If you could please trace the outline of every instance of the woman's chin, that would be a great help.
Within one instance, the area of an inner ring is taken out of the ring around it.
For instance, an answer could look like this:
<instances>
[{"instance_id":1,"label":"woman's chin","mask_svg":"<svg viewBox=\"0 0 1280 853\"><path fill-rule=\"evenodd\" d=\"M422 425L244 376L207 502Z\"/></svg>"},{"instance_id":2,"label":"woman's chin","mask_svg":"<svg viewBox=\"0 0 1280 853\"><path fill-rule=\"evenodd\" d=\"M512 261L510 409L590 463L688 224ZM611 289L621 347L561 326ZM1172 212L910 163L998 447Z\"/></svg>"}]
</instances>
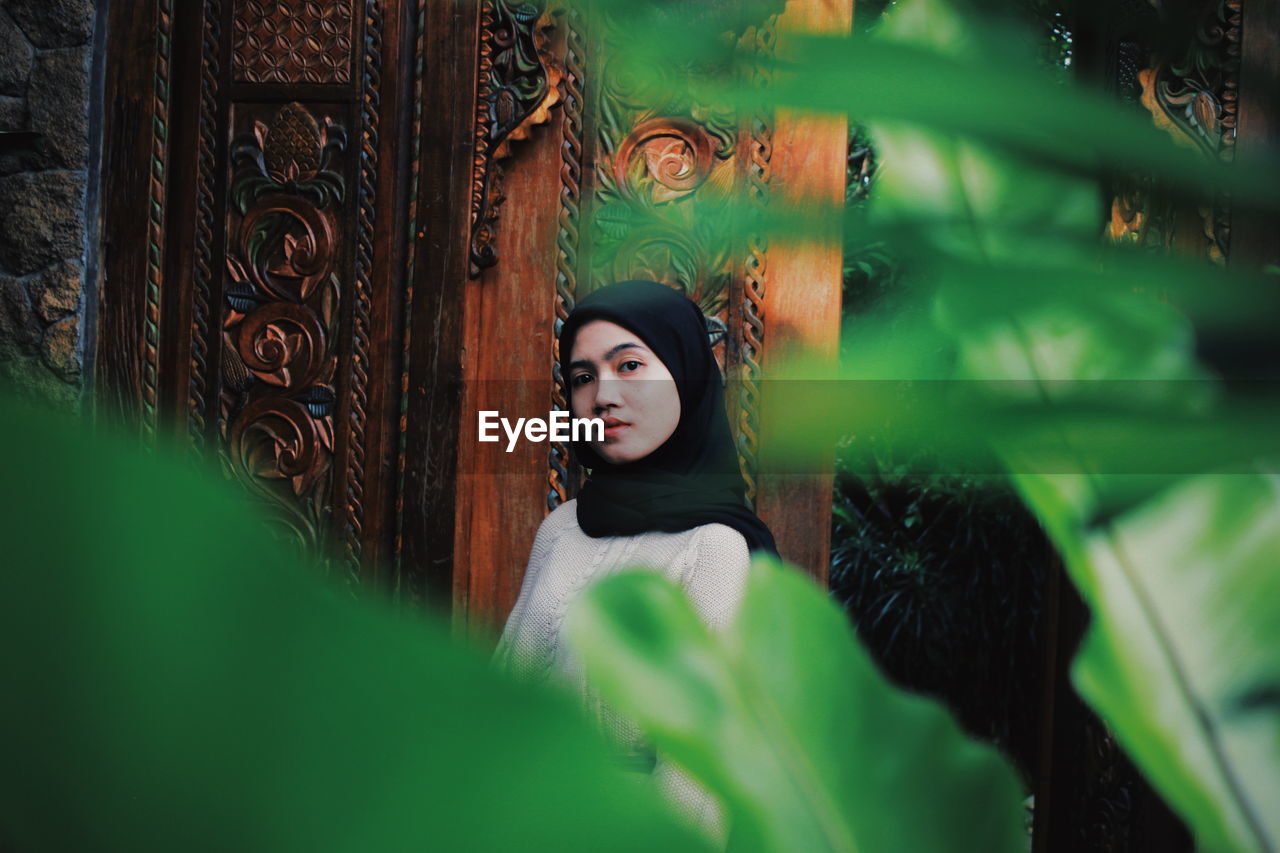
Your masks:
<instances>
[{"instance_id":1,"label":"woman's chin","mask_svg":"<svg viewBox=\"0 0 1280 853\"><path fill-rule=\"evenodd\" d=\"M635 461L643 455L632 452L624 447L620 447L616 444L609 444L605 445L593 444L592 446L597 455L607 462L614 465L620 465Z\"/></svg>"}]
</instances>

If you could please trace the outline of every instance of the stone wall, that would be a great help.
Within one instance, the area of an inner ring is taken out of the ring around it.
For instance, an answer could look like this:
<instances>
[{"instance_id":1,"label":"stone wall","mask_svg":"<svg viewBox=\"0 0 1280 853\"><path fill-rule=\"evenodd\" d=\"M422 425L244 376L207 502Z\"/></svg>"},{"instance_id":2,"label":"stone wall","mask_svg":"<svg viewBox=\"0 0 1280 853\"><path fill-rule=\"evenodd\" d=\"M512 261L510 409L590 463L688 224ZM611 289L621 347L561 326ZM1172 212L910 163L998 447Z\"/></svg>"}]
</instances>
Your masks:
<instances>
[{"instance_id":1,"label":"stone wall","mask_svg":"<svg viewBox=\"0 0 1280 853\"><path fill-rule=\"evenodd\" d=\"M86 375L83 338L88 300L84 291L87 262L87 189L97 170L91 169L90 104L95 18L95 0L0 0L0 382L69 410L78 408ZM91 157L99 156L94 143Z\"/></svg>"}]
</instances>

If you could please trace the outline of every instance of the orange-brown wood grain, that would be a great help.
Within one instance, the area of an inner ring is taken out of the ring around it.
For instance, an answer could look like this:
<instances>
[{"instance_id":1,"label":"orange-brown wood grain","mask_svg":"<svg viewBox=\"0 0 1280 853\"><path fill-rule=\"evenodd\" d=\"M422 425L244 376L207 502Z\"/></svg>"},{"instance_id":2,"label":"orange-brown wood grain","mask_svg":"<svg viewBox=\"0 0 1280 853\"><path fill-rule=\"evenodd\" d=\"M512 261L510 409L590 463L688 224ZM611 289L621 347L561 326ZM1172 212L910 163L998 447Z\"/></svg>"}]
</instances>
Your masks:
<instances>
[{"instance_id":1,"label":"orange-brown wood grain","mask_svg":"<svg viewBox=\"0 0 1280 853\"><path fill-rule=\"evenodd\" d=\"M480 639L493 639L517 597L536 530L545 516L549 443L520 441L507 454L505 436L499 443L478 443L478 411L495 410L508 418L547 418L551 405L552 385L556 219L558 210L560 124L564 111L555 108L547 125L535 128L528 140L514 144L512 157L502 162L504 203L499 209L496 245L499 262L466 285L464 387L459 435L454 582L455 625Z\"/></svg>"},{"instance_id":2,"label":"orange-brown wood grain","mask_svg":"<svg viewBox=\"0 0 1280 853\"><path fill-rule=\"evenodd\" d=\"M842 258L840 218L846 183L847 121L843 116L817 115L779 109L774 120L772 170L773 204L828 206L832 214L805 236L772 241L769 251L769 277L765 293L765 391L762 398L761 468L770 469L771 436L785 425L785 413L771 410L767 383L772 365L800 353L833 363L839 348ZM765 472L761 478L757 510L774 532L782 556L825 584L829 560L832 475L829 460L820 473ZM791 0L778 20L778 54L786 57L788 32L849 32L853 5L829 0Z\"/></svg>"}]
</instances>

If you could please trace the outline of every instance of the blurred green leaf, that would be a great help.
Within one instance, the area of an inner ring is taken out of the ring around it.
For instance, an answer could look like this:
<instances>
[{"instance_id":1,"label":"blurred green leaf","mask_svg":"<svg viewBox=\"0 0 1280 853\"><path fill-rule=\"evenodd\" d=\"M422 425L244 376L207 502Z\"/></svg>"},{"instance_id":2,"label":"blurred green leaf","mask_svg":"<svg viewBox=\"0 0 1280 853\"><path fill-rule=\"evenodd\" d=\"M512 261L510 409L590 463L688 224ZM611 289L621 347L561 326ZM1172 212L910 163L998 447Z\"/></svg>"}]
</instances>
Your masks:
<instances>
[{"instance_id":1,"label":"blurred green leaf","mask_svg":"<svg viewBox=\"0 0 1280 853\"><path fill-rule=\"evenodd\" d=\"M222 851L569 850L702 850L701 843L673 822L649 786L610 767L606 749L568 698L518 686L490 670L485 656L452 640L447 627L374 600L356 601L271 540L243 492L159 454L145 455L116 439L5 400L0 416L3 482L10 486L0 524L7 551L0 592L0 841L16 850Z\"/></svg>"},{"instance_id":2,"label":"blurred green leaf","mask_svg":"<svg viewBox=\"0 0 1280 853\"><path fill-rule=\"evenodd\" d=\"M1270 851L1280 839L1280 676L1280 476L1243 475L1202 477L1186 481L1109 523L1092 529L1074 520L1084 513L1092 483L1089 479L1024 475L1016 479L1030 503L1042 514L1060 543L1072 578L1091 609L1091 623L1073 667L1073 679L1082 695L1109 725L1129 755L1192 828L1203 851Z\"/></svg>"},{"instance_id":3,"label":"blurred green leaf","mask_svg":"<svg viewBox=\"0 0 1280 853\"><path fill-rule=\"evenodd\" d=\"M1153 125L1147 113L1123 106L1104 93L1063 83L1036 58L1036 44L1030 30L946 0L901 0L884 15L873 34L790 32L780 36L778 57L761 57L749 49L732 51L723 26L695 13L657 15L629 30L625 50L613 61L644 80L659 76L651 69L698 68L696 75L674 75L649 93L654 105L676 98L749 112L785 108L822 113L844 113L860 121L903 122L946 136L959 135L1035 166L1083 175L1128 169L1150 174L1187 191L1224 191L1237 201L1271 206L1280 191L1280 175L1273 158L1254 160L1246 171L1181 148ZM639 6L626 0L604 0L603 9Z\"/></svg>"},{"instance_id":4,"label":"blurred green leaf","mask_svg":"<svg viewBox=\"0 0 1280 853\"><path fill-rule=\"evenodd\" d=\"M729 849L771 851L1012 851L1025 849L1018 783L1013 772L992 749L967 739L940 705L889 686L859 646L843 612L803 575L761 556L754 561L745 595L734 623L721 634L710 633L678 586L651 572L630 572L607 578L590 587L566 619L568 638L604 697L636 721L657 746L728 803L732 824Z\"/></svg>"}]
</instances>

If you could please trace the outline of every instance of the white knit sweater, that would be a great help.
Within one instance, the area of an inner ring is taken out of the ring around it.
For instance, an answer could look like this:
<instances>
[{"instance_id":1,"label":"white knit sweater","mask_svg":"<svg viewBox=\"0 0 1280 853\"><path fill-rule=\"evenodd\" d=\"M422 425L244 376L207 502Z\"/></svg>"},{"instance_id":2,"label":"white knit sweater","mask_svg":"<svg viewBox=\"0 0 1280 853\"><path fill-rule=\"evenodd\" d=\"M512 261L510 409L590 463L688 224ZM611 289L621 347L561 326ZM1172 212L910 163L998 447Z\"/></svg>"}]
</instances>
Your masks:
<instances>
[{"instance_id":1,"label":"white knit sweater","mask_svg":"<svg viewBox=\"0 0 1280 853\"><path fill-rule=\"evenodd\" d=\"M573 687L598 725L620 753L642 763L645 755L654 756L652 774L659 788L685 818L722 847L726 839L724 821L717 801L679 768L653 753L632 722L605 705L585 680L581 668L561 640L561 623L571 603L591 581L623 569L642 565L658 571L684 588L699 616L715 631L730 624L744 591L749 565L747 542L737 530L716 522L676 533L650 532L632 536L588 537L577 524L576 500L570 500L547 515L537 532L522 587L494 655L494 662L531 681L555 680Z\"/></svg>"}]
</instances>

